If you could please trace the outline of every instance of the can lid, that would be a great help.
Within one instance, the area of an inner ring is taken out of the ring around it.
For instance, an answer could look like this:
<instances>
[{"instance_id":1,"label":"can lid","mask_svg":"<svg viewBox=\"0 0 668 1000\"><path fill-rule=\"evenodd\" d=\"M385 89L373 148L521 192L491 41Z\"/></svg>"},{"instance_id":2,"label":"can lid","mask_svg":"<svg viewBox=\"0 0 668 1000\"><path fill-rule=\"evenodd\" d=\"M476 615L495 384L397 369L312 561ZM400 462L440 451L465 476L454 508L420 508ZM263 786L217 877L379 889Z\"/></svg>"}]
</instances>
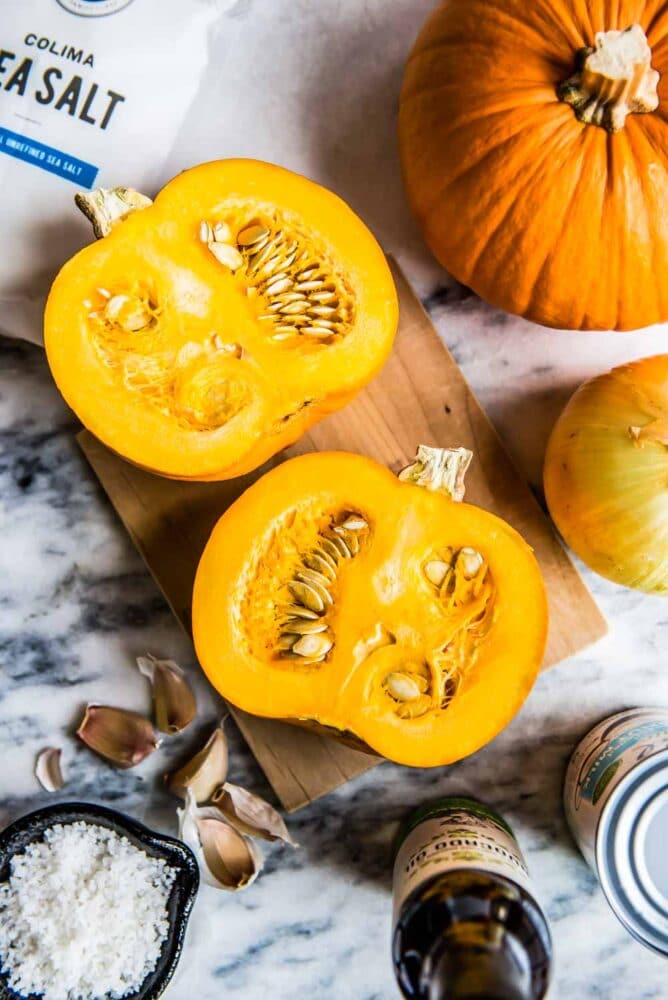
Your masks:
<instances>
[{"instance_id":1,"label":"can lid","mask_svg":"<svg viewBox=\"0 0 668 1000\"><path fill-rule=\"evenodd\" d=\"M668 819L668 749L645 760L628 773L611 795L602 812L596 836L596 858L600 881L610 904L620 920L639 941L662 954L668 955Z\"/></svg>"}]
</instances>

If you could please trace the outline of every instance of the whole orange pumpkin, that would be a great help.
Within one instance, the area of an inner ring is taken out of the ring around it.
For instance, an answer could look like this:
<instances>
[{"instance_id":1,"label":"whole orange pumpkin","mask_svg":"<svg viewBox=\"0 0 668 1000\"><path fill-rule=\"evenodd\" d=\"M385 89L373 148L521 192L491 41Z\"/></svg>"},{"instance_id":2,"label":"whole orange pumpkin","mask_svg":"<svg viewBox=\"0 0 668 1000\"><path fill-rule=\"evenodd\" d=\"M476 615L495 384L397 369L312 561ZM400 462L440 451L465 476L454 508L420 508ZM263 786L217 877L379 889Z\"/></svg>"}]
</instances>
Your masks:
<instances>
[{"instance_id":1,"label":"whole orange pumpkin","mask_svg":"<svg viewBox=\"0 0 668 1000\"><path fill-rule=\"evenodd\" d=\"M668 1L652 0L445 0L425 24L408 62L401 96L400 143L403 171L409 199L433 253L449 272L492 304L545 325L574 329L636 329L668 319Z\"/></svg>"}]
</instances>

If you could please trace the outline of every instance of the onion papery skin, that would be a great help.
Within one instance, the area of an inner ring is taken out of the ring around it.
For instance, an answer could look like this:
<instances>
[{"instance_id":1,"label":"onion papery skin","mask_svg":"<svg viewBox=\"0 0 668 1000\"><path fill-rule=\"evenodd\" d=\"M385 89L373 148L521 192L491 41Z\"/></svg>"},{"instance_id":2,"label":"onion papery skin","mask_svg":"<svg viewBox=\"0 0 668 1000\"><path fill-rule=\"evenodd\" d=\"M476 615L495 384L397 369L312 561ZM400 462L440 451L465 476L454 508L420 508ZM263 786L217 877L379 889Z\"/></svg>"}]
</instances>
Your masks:
<instances>
[{"instance_id":1,"label":"onion papery skin","mask_svg":"<svg viewBox=\"0 0 668 1000\"><path fill-rule=\"evenodd\" d=\"M580 386L556 423L547 448L544 471L544 488L549 511L559 531L574 553L601 576L625 586L658 595L668 595L668 355L658 355L621 366Z\"/></svg>"}]
</instances>

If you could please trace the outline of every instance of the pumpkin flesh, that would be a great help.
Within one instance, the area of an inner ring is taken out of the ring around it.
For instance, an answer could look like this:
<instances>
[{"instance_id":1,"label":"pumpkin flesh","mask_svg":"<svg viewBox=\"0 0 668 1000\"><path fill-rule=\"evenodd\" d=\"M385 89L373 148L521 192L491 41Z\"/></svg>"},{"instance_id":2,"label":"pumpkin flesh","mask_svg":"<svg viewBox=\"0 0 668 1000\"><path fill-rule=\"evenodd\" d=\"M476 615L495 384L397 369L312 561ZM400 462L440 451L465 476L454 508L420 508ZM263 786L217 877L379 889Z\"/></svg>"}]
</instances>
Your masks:
<instances>
[{"instance_id":1,"label":"pumpkin flesh","mask_svg":"<svg viewBox=\"0 0 668 1000\"><path fill-rule=\"evenodd\" d=\"M388 759L415 766L436 766L467 756L494 737L515 715L535 680L546 642L547 610L541 574L529 547L509 525L487 512L395 478L387 469L362 456L331 453L298 457L269 472L226 511L211 535L198 570L193 597L193 631L198 657L211 682L226 699L251 714L317 725L356 739ZM299 605L308 602L307 618L299 619Z\"/></svg>"},{"instance_id":2,"label":"pumpkin flesh","mask_svg":"<svg viewBox=\"0 0 668 1000\"><path fill-rule=\"evenodd\" d=\"M46 309L45 342L50 366L62 393L85 425L109 447L140 466L179 479L224 479L250 471L303 434L317 420L348 402L381 368L391 348L397 321L396 293L384 255L364 225L336 195L286 170L254 161L233 160L201 165L179 176L160 192L154 204L127 216L109 234L81 252L62 269L53 286ZM213 239L214 226L224 239Z\"/></svg>"}]
</instances>

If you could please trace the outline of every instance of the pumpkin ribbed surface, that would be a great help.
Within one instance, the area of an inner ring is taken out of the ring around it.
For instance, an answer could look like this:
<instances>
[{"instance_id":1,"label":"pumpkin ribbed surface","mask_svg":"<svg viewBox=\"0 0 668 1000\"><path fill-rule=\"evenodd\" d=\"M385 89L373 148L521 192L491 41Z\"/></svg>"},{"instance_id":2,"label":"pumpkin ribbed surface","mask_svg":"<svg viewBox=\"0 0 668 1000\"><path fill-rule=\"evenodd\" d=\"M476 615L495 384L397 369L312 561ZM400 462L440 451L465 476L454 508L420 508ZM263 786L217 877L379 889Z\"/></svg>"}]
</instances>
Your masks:
<instances>
[{"instance_id":1,"label":"pumpkin ribbed surface","mask_svg":"<svg viewBox=\"0 0 668 1000\"><path fill-rule=\"evenodd\" d=\"M408 63L401 97L400 134L403 171L410 202L434 255L459 280L494 305L546 325L576 329L636 329L668 319L668 215L668 3L651 0L445 0L426 23ZM622 82L605 80L621 51L631 67ZM582 74L585 55L589 54L591 69ZM632 60L645 58L643 32L647 42L646 65ZM603 62L603 75L596 81L597 66Z\"/></svg>"}]
</instances>

